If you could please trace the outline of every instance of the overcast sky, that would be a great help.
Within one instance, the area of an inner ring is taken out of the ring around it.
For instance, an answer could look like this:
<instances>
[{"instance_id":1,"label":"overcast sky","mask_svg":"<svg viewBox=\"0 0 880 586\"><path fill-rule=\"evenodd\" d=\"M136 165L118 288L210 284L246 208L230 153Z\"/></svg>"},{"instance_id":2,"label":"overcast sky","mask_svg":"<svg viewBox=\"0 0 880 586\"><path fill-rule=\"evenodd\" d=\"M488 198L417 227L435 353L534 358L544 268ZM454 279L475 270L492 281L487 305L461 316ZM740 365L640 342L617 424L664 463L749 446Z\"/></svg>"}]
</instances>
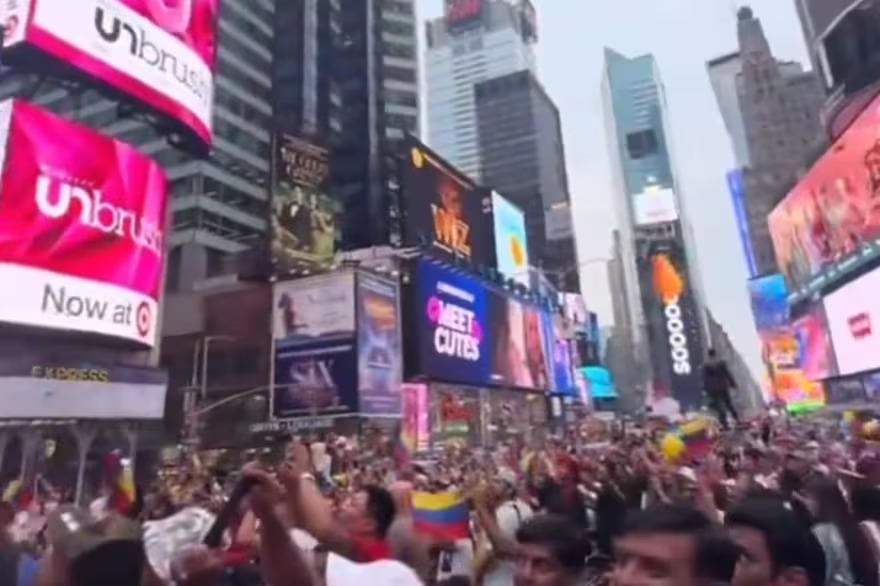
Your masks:
<instances>
[{"instance_id":1,"label":"overcast sky","mask_svg":"<svg viewBox=\"0 0 880 586\"><path fill-rule=\"evenodd\" d=\"M539 29L538 58L539 77L561 111L575 227L581 261L609 256L614 217L609 165L605 143L600 91L603 51L606 45L629 57L650 52L657 57L670 107L671 139L676 158L678 178L694 224L708 304L757 374L760 370L759 351L745 287L746 272L724 176L734 163L731 148L718 111L705 68L706 61L736 49L736 8L743 3L730 0L533 0L538 14ZM762 23L776 57L809 63L793 0L753 0L748 3ZM604 263L592 263L580 269L586 301L606 325L611 319L611 304ZM443 0L418 0L421 20L441 15Z\"/></svg>"}]
</instances>

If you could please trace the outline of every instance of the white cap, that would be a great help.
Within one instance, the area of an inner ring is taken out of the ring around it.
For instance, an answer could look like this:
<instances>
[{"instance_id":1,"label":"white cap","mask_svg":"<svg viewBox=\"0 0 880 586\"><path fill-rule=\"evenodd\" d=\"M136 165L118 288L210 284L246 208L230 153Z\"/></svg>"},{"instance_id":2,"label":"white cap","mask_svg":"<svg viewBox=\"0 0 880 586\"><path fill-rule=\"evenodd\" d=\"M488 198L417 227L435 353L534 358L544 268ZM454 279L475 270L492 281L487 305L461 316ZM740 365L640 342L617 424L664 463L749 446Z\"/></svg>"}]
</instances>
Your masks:
<instances>
[{"instance_id":1,"label":"white cap","mask_svg":"<svg viewBox=\"0 0 880 586\"><path fill-rule=\"evenodd\" d=\"M414 571L403 563L393 560L384 560L363 564L359 564L330 552L327 559L326 574L326 586L361 586L366 583L380 584L384 586L421 586L422 582Z\"/></svg>"}]
</instances>

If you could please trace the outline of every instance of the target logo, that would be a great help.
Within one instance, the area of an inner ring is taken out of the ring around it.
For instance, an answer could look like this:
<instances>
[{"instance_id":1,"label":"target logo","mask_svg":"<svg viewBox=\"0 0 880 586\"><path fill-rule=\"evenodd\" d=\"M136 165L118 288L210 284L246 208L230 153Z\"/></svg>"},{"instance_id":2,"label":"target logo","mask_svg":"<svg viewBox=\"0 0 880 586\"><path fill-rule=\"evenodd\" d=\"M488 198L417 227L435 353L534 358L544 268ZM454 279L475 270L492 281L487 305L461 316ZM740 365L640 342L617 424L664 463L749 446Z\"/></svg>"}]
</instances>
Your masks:
<instances>
[{"instance_id":1,"label":"target logo","mask_svg":"<svg viewBox=\"0 0 880 586\"><path fill-rule=\"evenodd\" d=\"M152 325L152 311L149 305L146 301L143 301L137 306L135 320L136 318L136 327L139 335L146 338L149 333Z\"/></svg>"}]
</instances>

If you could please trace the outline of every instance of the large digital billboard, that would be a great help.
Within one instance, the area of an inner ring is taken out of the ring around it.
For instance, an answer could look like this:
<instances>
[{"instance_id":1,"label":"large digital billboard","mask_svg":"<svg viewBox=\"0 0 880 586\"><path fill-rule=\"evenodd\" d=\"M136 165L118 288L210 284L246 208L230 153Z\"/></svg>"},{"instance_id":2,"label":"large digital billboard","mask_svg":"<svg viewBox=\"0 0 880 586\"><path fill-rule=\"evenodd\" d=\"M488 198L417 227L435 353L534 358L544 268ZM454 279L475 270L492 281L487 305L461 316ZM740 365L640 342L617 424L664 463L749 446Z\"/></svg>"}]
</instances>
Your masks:
<instances>
[{"instance_id":1,"label":"large digital billboard","mask_svg":"<svg viewBox=\"0 0 880 586\"><path fill-rule=\"evenodd\" d=\"M298 264L304 262L326 265L334 260L336 230L335 217L336 204L329 195L330 171L329 150L287 134L280 134L275 137L273 183L271 199L272 218L272 235L271 244L273 264L277 273L285 273Z\"/></svg>"},{"instance_id":2,"label":"large digital billboard","mask_svg":"<svg viewBox=\"0 0 880 586\"><path fill-rule=\"evenodd\" d=\"M402 160L401 185L405 223L405 241L410 246L425 246L432 252L449 260L458 259L477 265L495 266L493 228L490 222L491 198L480 190L468 179L413 137L407 137L406 157Z\"/></svg>"},{"instance_id":3,"label":"large digital billboard","mask_svg":"<svg viewBox=\"0 0 880 586\"><path fill-rule=\"evenodd\" d=\"M700 369L703 353L700 316L687 270L683 247L680 242L671 240L656 243L638 258L643 282L643 304L647 321L655 374L654 391L676 401L683 412L701 407L703 399L702 379Z\"/></svg>"},{"instance_id":4,"label":"large digital billboard","mask_svg":"<svg viewBox=\"0 0 880 586\"><path fill-rule=\"evenodd\" d=\"M475 278L435 262L422 259L417 268L417 308L420 327L420 373L440 381L478 386L487 385L528 390L553 390L555 385L553 324L550 314L545 309L519 300L500 290L487 289L486 284Z\"/></svg>"},{"instance_id":5,"label":"large digital billboard","mask_svg":"<svg viewBox=\"0 0 880 586\"><path fill-rule=\"evenodd\" d=\"M487 379L491 361L490 352L491 348L487 330L487 308L486 291L483 285L476 279L424 259L418 265L417 274L418 302L416 308L421 326L419 339L421 369L424 374L445 381L481 386Z\"/></svg>"},{"instance_id":6,"label":"large digital billboard","mask_svg":"<svg viewBox=\"0 0 880 586\"><path fill-rule=\"evenodd\" d=\"M876 269L824 297L825 312L834 350L835 357L840 375L848 375L873 370L880 368L880 308L880 269Z\"/></svg>"},{"instance_id":7,"label":"large digital billboard","mask_svg":"<svg viewBox=\"0 0 880 586\"><path fill-rule=\"evenodd\" d=\"M880 142L877 137L877 129L880 124L880 96L878 96L834 143L769 215L768 221L779 267L788 284L790 302L796 302L831 285L845 275L860 268L880 254Z\"/></svg>"},{"instance_id":8,"label":"large digital billboard","mask_svg":"<svg viewBox=\"0 0 880 586\"><path fill-rule=\"evenodd\" d=\"M492 200L495 248L497 268L504 277L528 286L530 282L529 268L528 243L524 215L521 209L493 190Z\"/></svg>"},{"instance_id":9,"label":"large digital billboard","mask_svg":"<svg viewBox=\"0 0 880 586\"><path fill-rule=\"evenodd\" d=\"M0 322L113 336L151 346L155 344L164 257L167 195L167 182L160 166L128 145L58 117L25 102L9 101L0 104L0 282Z\"/></svg>"},{"instance_id":10,"label":"large digital billboard","mask_svg":"<svg viewBox=\"0 0 880 586\"><path fill-rule=\"evenodd\" d=\"M357 275L357 329L358 351L358 396L360 413L372 416L396 417L400 415L401 409L400 389L402 377L401 341L398 302L398 283L364 272Z\"/></svg>"},{"instance_id":11,"label":"large digital billboard","mask_svg":"<svg viewBox=\"0 0 880 586\"><path fill-rule=\"evenodd\" d=\"M498 386L535 390L551 390L554 385L553 359L554 353L551 345L553 338L552 325L549 314L544 310L511 297L504 292L492 290L488 294L489 316L489 334L492 350L489 383Z\"/></svg>"},{"instance_id":12,"label":"large digital billboard","mask_svg":"<svg viewBox=\"0 0 880 586\"><path fill-rule=\"evenodd\" d=\"M768 400L778 399L793 407L803 404L821 405L824 400L824 389L819 379L825 378L832 369L825 333L813 311L807 311L801 319L793 324L787 299L788 294L784 279L781 274L776 273L748 281L748 287L752 311L761 346L761 355L765 368L770 394L764 398Z\"/></svg>"},{"instance_id":13,"label":"large digital billboard","mask_svg":"<svg viewBox=\"0 0 880 586\"><path fill-rule=\"evenodd\" d=\"M216 23L219 0L36 0L5 0L0 7L0 20L6 28L2 46L10 51L9 57L33 49L63 65L75 68L114 90L130 96L179 124L209 146L212 138L211 124L214 89L214 67L217 45ZM37 59L30 59L28 64L37 63Z\"/></svg>"},{"instance_id":14,"label":"large digital billboard","mask_svg":"<svg viewBox=\"0 0 880 586\"><path fill-rule=\"evenodd\" d=\"M277 283L273 287L273 314L272 329L274 353L274 369L272 412L273 417L280 418L320 415L343 415L357 412L358 358L356 344L355 276L353 272L338 272L325 275Z\"/></svg>"},{"instance_id":15,"label":"large digital billboard","mask_svg":"<svg viewBox=\"0 0 880 586\"><path fill-rule=\"evenodd\" d=\"M727 173L726 177L732 203L744 259L746 263L749 278L756 278L758 272L748 219L745 199L743 171L738 169Z\"/></svg>"}]
</instances>

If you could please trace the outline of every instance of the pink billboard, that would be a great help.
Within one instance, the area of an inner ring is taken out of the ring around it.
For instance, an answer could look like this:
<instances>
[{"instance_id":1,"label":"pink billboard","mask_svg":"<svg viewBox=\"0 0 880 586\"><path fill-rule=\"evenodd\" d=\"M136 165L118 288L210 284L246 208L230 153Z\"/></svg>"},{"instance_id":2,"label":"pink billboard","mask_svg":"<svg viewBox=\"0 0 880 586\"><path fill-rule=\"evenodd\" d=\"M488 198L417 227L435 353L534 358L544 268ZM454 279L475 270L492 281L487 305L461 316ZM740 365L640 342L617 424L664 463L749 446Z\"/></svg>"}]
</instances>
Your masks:
<instances>
[{"instance_id":1,"label":"pink billboard","mask_svg":"<svg viewBox=\"0 0 880 586\"><path fill-rule=\"evenodd\" d=\"M0 20L6 28L3 49L20 47L33 48L79 70L118 91L131 96L151 109L178 122L209 145L212 137L211 120L214 86L214 66L217 46L216 31L218 0L46 0L0 0Z\"/></svg>"},{"instance_id":2,"label":"pink billboard","mask_svg":"<svg viewBox=\"0 0 880 586\"><path fill-rule=\"evenodd\" d=\"M155 344L163 263L167 189L167 182L159 165L130 146L63 119L27 103L13 100L0 104L0 283L0 322L99 334L131 340L150 347Z\"/></svg>"}]
</instances>

